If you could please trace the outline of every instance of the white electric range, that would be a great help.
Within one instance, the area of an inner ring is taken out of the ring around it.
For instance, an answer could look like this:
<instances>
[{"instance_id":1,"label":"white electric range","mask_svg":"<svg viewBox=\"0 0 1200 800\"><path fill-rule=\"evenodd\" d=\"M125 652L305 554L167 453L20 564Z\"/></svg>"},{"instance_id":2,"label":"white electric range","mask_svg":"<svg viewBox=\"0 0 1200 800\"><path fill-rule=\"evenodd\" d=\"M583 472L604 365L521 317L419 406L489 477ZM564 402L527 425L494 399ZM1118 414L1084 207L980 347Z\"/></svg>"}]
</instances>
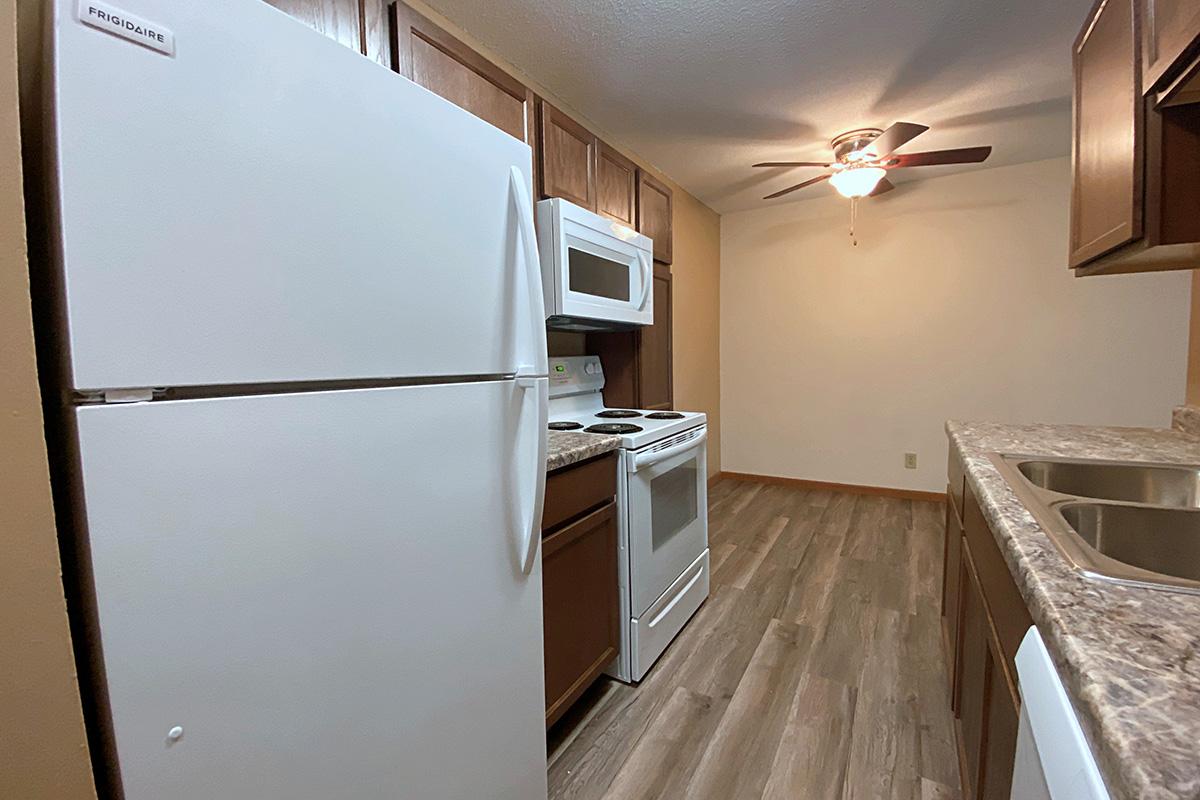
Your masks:
<instances>
[{"instance_id":1,"label":"white electric range","mask_svg":"<svg viewBox=\"0 0 1200 800\"><path fill-rule=\"evenodd\" d=\"M621 585L621 652L608 673L626 682L639 682L709 594L709 563L707 515L706 414L697 412L658 412L605 408L602 393L605 381L600 359L594 355L550 359L549 419L551 429L619 435L622 441L618 461L619 572Z\"/></svg>"}]
</instances>

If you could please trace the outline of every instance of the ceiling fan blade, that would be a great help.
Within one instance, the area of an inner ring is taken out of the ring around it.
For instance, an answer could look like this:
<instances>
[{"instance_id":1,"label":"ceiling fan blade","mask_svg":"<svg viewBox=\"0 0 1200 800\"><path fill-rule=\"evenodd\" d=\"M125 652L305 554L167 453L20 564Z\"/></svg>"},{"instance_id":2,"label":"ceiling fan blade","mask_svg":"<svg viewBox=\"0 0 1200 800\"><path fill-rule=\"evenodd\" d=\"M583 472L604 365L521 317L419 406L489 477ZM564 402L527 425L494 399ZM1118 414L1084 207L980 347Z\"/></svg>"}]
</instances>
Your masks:
<instances>
[{"instance_id":1,"label":"ceiling fan blade","mask_svg":"<svg viewBox=\"0 0 1200 800\"><path fill-rule=\"evenodd\" d=\"M891 126L864 148L864 152L872 159L877 159L889 155L897 149L929 129L928 126L906 122L897 122Z\"/></svg>"},{"instance_id":2,"label":"ceiling fan blade","mask_svg":"<svg viewBox=\"0 0 1200 800\"><path fill-rule=\"evenodd\" d=\"M896 155L884 166L891 168L972 163L978 163L987 159L992 151L990 145L981 147L965 148Z\"/></svg>"},{"instance_id":3,"label":"ceiling fan blade","mask_svg":"<svg viewBox=\"0 0 1200 800\"><path fill-rule=\"evenodd\" d=\"M754 167L817 167L826 168L832 165L826 162L762 162L751 165Z\"/></svg>"},{"instance_id":4,"label":"ceiling fan blade","mask_svg":"<svg viewBox=\"0 0 1200 800\"><path fill-rule=\"evenodd\" d=\"M894 189L896 186L885 177L880 180L876 187L868 196L873 197L877 196L890 191Z\"/></svg>"},{"instance_id":5,"label":"ceiling fan blade","mask_svg":"<svg viewBox=\"0 0 1200 800\"><path fill-rule=\"evenodd\" d=\"M789 187L777 192L767 195L762 199L773 199L787 194L808 186L828 179L832 174L825 174Z\"/></svg>"}]
</instances>

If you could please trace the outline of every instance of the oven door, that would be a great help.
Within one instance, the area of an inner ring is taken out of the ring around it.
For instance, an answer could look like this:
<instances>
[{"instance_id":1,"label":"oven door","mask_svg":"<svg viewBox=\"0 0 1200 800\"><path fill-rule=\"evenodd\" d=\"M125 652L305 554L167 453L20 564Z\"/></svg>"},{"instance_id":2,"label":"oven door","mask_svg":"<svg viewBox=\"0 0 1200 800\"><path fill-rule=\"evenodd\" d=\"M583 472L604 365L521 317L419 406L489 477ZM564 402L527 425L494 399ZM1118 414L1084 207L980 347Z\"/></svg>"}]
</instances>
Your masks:
<instances>
[{"instance_id":1,"label":"oven door","mask_svg":"<svg viewBox=\"0 0 1200 800\"><path fill-rule=\"evenodd\" d=\"M640 246L639 241L622 239L616 232L626 230L609 222L603 230L597 229L593 220L580 221L564 213L561 218L555 257L557 273L555 284L558 292L556 315L576 319L591 319L631 326L653 324L653 267L649 250Z\"/></svg>"},{"instance_id":2,"label":"oven door","mask_svg":"<svg viewBox=\"0 0 1200 800\"><path fill-rule=\"evenodd\" d=\"M659 443L628 454L626 461L628 484L628 526L631 614L635 618L643 614L653 603L707 548L707 513L706 426L699 426Z\"/></svg>"}]
</instances>

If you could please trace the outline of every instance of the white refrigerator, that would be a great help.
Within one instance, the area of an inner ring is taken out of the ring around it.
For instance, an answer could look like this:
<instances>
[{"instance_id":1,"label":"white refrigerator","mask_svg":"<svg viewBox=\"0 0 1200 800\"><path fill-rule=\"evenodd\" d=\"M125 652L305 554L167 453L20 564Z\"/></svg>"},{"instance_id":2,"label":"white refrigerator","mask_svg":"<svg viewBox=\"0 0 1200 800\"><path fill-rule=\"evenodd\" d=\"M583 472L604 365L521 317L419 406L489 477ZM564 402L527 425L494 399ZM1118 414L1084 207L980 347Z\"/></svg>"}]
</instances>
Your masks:
<instances>
[{"instance_id":1,"label":"white refrigerator","mask_svg":"<svg viewBox=\"0 0 1200 800\"><path fill-rule=\"evenodd\" d=\"M52 0L46 31L51 264L58 318L52 330L60 365L74 527L68 534L82 545L79 603L90 621L84 687L97 704L91 721L109 779L126 800L241 798L411 798L415 800L527 800L546 796L539 546L547 418L546 344L527 145L256 0Z\"/></svg>"}]
</instances>

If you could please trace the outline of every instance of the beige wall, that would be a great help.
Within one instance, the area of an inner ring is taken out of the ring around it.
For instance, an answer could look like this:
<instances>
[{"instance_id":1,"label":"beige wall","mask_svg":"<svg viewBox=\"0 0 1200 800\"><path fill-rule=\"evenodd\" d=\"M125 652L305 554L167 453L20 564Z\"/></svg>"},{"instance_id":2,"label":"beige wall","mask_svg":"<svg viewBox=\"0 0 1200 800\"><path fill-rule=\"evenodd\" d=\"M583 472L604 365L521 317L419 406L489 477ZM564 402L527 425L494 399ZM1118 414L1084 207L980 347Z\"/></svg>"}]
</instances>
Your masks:
<instances>
[{"instance_id":1,"label":"beige wall","mask_svg":"<svg viewBox=\"0 0 1200 800\"><path fill-rule=\"evenodd\" d=\"M15 6L13 0L0 0L0 343L0 440L3 444L3 474L0 478L0 797L34 800L70 800L95 797L65 609L34 360L25 241L17 112Z\"/></svg>"},{"instance_id":2,"label":"beige wall","mask_svg":"<svg viewBox=\"0 0 1200 800\"><path fill-rule=\"evenodd\" d=\"M586 116L586 109L575 109L547 89L537 77L526 74L469 32L454 24L420 0L406 0L410 6L520 80L537 94L580 122L670 187L674 201L673 278L673 386L675 408L707 412L709 419L709 473L714 474L720 470L721 409L719 328L720 252L720 217ZM559 334L552 337L551 350L560 356L582 353L582 338Z\"/></svg>"},{"instance_id":3,"label":"beige wall","mask_svg":"<svg viewBox=\"0 0 1200 800\"><path fill-rule=\"evenodd\" d=\"M827 191L814 199L723 216L721 261L723 464L725 470L858 484L940 491L945 486L946 442L942 425L947 418L1167 426L1171 408L1184 396L1190 274L1181 272L1075 279L1066 268L1069 165L1065 158L922 180L862 206L857 248L847 239L848 202ZM905 451L918 453L918 470L903 469Z\"/></svg>"}]
</instances>

